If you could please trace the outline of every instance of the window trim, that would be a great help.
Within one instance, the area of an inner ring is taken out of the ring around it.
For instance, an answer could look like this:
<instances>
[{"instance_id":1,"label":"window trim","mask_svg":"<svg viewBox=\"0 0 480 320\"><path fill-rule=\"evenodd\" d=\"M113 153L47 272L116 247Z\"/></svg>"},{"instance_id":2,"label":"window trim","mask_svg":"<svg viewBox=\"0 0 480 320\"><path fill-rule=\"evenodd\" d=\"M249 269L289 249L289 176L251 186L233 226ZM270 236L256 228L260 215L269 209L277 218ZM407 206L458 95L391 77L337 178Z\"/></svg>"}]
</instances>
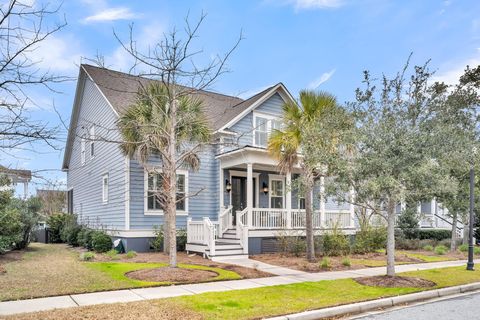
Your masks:
<instances>
[{"instance_id":1,"label":"window trim","mask_svg":"<svg viewBox=\"0 0 480 320\"><path fill-rule=\"evenodd\" d=\"M107 202L108 204L109 196L109 173L106 173L102 175L102 203L106 204ZM106 190L105 187L105 179L106 181Z\"/></svg>"},{"instance_id":2,"label":"window trim","mask_svg":"<svg viewBox=\"0 0 480 320\"><path fill-rule=\"evenodd\" d=\"M146 170L144 170L144 216L163 216L165 211L156 209L150 210L148 208L148 176L149 172ZM178 169L176 171L176 175L180 174L185 176L185 195L188 195L189 191L189 174L188 170ZM177 210L176 213L177 216L187 216L189 209L189 199L188 196L185 200L185 210ZM156 171L154 172L160 173L162 172L161 167L153 167L151 172Z\"/></svg>"},{"instance_id":3,"label":"window trim","mask_svg":"<svg viewBox=\"0 0 480 320\"><path fill-rule=\"evenodd\" d=\"M269 200L268 207L272 209L274 209L271 204L272 192L272 181L281 181L283 185L282 192L282 209L285 209L285 207L286 189L285 191L286 186L285 175L271 174L269 174Z\"/></svg>"},{"instance_id":4,"label":"window trim","mask_svg":"<svg viewBox=\"0 0 480 320\"><path fill-rule=\"evenodd\" d=\"M253 112L253 118L252 122L253 128L252 141L252 145L257 147L266 148L267 146L258 145L255 140L257 128L256 125L256 119L259 118L263 118L267 119L266 126L267 139L267 143L268 145L268 140L272 131L272 120L278 121L282 121L281 117L266 113L258 112Z\"/></svg>"},{"instance_id":5,"label":"window trim","mask_svg":"<svg viewBox=\"0 0 480 320\"><path fill-rule=\"evenodd\" d=\"M89 150L90 159L94 159L95 157L95 143L94 145L95 139L95 127L93 124L89 129ZM93 155L92 152L92 148L93 150Z\"/></svg>"}]
</instances>

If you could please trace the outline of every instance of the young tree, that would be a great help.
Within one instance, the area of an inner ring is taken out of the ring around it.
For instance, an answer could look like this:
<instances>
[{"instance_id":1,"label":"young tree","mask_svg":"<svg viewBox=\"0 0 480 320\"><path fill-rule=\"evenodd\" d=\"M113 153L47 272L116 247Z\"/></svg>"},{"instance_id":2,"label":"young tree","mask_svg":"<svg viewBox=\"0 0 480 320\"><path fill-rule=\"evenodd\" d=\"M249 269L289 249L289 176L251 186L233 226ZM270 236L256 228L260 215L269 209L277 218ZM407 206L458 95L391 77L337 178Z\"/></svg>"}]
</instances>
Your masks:
<instances>
[{"instance_id":1,"label":"young tree","mask_svg":"<svg viewBox=\"0 0 480 320\"><path fill-rule=\"evenodd\" d=\"M192 26L186 17L185 38L181 39L176 29L164 35L161 41L150 45L145 51L138 47L133 35L133 26L130 27L130 37L128 41L122 41L119 36L115 34L122 46L135 62L131 70L144 70L136 74L159 81L162 85L156 86L151 86L141 90L139 103L129 111L129 118L133 120L137 116L143 121L142 126L135 127L134 120L130 123L132 127L123 134L130 132L132 136L125 135L126 141L122 148L128 154L138 153L148 172L147 160L146 156L157 152L161 159L162 166L161 181L163 192L161 196L163 206L166 227L165 238L165 245L169 254L171 267L176 267L176 203L181 199L176 199L177 185L176 169L184 165L193 165L198 159L197 154L207 142L209 134L205 130L200 104L193 98L198 91L207 88L221 75L226 71L226 62L241 40L241 35L231 49L227 51L224 55L209 59L206 65L200 66L194 61L202 51L193 48L192 42L198 37L198 30L206 16L203 13L197 23ZM123 124L128 128L128 119L124 118ZM152 128L151 124L159 124Z\"/></svg>"},{"instance_id":2,"label":"young tree","mask_svg":"<svg viewBox=\"0 0 480 320\"><path fill-rule=\"evenodd\" d=\"M57 127L51 127L46 123L32 119L27 109L27 105L34 103L28 94L28 90L35 87L43 87L55 92L54 84L68 80L67 77L55 75L47 71L43 71L38 65L41 61L34 56L36 49L50 36L65 26L65 22L49 27L46 20L57 14L59 8L51 8L47 5L38 4L38 2L10 0L0 6L0 133L0 152L11 154L12 149L29 147L31 143L39 141L51 146L57 138Z\"/></svg>"},{"instance_id":3,"label":"young tree","mask_svg":"<svg viewBox=\"0 0 480 320\"><path fill-rule=\"evenodd\" d=\"M307 258L310 262L315 260L312 197L315 180L322 176L327 175L329 169L337 163L339 148L343 141L343 134L350 124L346 112L338 105L334 96L324 92L318 93L310 91L301 91L298 104L294 102L286 103L283 107L283 118L284 124L282 128L273 132L268 143L268 151L279 160L279 167L281 172L292 172L294 166L298 164L301 168L300 185L305 197Z\"/></svg>"},{"instance_id":4,"label":"young tree","mask_svg":"<svg viewBox=\"0 0 480 320\"><path fill-rule=\"evenodd\" d=\"M433 197L438 188L448 188L449 184L435 158L435 147L430 143L428 125L432 117L431 110L443 93L437 91L435 85L431 86L428 82L432 75L426 64L422 66L416 66L408 82L405 78L409 65L408 61L404 68L391 79L383 75L379 89L375 86L369 72L365 70L364 79L365 89L357 89L355 102L350 104L356 121L356 148L349 162L337 176L339 184L343 189L355 187L355 203L383 216L387 222L387 276L395 276L395 222L397 205L407 199L416 201Z\"/></svg>"}]
</instances>

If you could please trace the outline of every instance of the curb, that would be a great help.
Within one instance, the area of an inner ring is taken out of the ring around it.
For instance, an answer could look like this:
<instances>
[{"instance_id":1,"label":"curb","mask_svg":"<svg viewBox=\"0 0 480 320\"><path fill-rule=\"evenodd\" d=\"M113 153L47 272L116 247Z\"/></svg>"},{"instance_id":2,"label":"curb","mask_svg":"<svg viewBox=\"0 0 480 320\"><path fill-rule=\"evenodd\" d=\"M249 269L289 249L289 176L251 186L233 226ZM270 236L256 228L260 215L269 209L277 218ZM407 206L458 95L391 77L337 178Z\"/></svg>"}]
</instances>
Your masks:
<instances>
[{"instance_id":1,"label":"curb","mask_svg":"<svg viewBox=\"0 0 480 320\"><path fill-rule=\"evenodd\" d=\"M408 303L421 301L458 294L479 290L480 288L480 282L478 282L469 284L426 291L398 296L362 302L344 305L309 311L293 314L275 317L266 319L267 320L312 320L335 317L350 314L356 314L381 308L387 308Z\"/></svg>"}]
</instances>

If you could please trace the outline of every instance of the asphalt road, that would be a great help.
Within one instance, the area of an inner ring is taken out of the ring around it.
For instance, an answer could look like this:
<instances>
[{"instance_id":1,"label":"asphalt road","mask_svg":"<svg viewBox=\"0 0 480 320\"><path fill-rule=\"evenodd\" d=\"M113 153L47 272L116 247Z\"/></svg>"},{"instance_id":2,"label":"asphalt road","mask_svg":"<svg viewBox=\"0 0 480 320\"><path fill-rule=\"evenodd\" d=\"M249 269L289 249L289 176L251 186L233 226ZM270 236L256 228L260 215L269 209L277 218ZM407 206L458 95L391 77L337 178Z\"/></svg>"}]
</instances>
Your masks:
<instances>
[{"instance_id":1,"label":"asphalt road","mask_svg":"<svg viewBox=\"0 0 480 320\"><path fill-rule=\"evenodd\" d=\"M480 293L476 293L457 297L445 300L437 301L418 305L414 305L382 313L355 318L355 319L372 320L453 320L462 319L469 320L480 319Z\"/></svg>"}]
</instances>

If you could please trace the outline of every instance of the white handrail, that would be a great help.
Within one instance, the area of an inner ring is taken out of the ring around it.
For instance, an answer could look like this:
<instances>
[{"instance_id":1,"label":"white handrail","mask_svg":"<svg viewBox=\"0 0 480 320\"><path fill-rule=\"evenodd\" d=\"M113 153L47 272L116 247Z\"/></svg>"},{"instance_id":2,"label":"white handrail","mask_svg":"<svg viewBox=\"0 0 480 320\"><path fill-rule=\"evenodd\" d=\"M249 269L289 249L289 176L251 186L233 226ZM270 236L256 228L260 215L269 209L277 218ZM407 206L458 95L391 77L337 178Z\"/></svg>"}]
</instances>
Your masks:
<instances>
[{"instance_id":1,"label":"white handrail","mask_svg":"<svg viewBox=\"0 0 480 320\"><path fill-rule=\"evenodd\" d=\"M237 234L239 237L241 246L242 246L244 254L248 254L248 227L246 224L248 220L247 217L248 208L247 208L242 211L236 211L236 228Z\"/></svg>"},{"instance_id":2,"label":"white handrail","mask_svg":"<svg viewBox=\"0 0 480 320\"><path fill-rule=\"evenodd\" d=\"M210 256L214 256L215 254L215 250L216 230L215 226L212 222L208 217L204 217L203 219L204 225L205 239L205 243L210 250Z\"/></svg>"},{"instance_id":3,"label":"white handrail","mask_svg":"<svg viewBox=\"0 0 480 320\"><path fill-rule=\"evenodd\" d=\"M231 227L232 227L232 212L233 206L229 206L219 214L219 227L220 227L218 231L220 236L225 232Z\"/></svg>"}]
</instances>

